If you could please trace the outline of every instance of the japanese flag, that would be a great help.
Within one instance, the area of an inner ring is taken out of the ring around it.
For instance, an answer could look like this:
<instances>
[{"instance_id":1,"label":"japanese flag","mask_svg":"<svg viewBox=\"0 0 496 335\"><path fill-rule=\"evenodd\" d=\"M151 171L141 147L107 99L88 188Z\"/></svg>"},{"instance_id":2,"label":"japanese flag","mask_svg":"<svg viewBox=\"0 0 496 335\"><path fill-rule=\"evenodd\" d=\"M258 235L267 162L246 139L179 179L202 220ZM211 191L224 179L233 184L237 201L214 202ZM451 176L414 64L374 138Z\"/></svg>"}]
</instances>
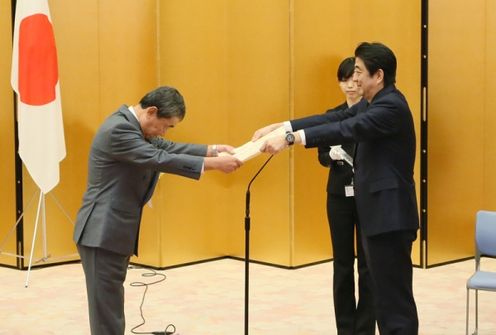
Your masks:
<instances>
[{"instance_id":1,"label":"japanese flag","mask_svg":"<svg viewBox=\"0 0 496 335\"><path fill-rule=\"evenodd\" d=\"M64 159L66 154L61 106L56 47L52 24L47 0L17 0L14 30L11 84L17 96L19 154L31 176L42 192L47 193L59 183L59 162Z\"/></svg>"}]
</instances>

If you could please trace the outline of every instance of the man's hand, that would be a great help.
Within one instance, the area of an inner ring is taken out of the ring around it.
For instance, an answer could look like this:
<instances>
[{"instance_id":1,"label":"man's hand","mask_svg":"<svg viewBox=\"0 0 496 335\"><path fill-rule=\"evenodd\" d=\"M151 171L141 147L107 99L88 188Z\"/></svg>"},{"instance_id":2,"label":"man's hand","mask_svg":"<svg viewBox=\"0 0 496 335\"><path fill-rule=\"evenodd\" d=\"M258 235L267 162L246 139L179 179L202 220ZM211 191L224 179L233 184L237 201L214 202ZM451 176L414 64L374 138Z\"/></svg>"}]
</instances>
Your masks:
<instances>
[{"instance_id":1,"label":"man's hand","mask_svg":"<svg viewBox=\"0 0 496 335\"><path fill-rule=\"evenodd\" d=\"M265 152L265 153L276 154L289 147L289 146L285 138L285 136L276 136L278 137L273 137L268 139L260 149L260 151Z\"/></svg>"},{"instance_id":2,"label":"man's hand","mask_svg":"<svg viewBox=\"0 0 496 335\"><path fill-rule=\"evenodd\" d=\"M251 141L255 141L263 136L280 127L284 124L282 123L275 123L268 126L256 130L252 137Z\"/></svg>"},{"instance_id":3,"label":"man's hand","mask_svg":"<svg viewBox=\"0 0 496 335\"><path fill-rule=\"evenodd\" d=\"M234 155L234 147L229 145L222 144L218 144L220 145L217 145L217 152L220 153L224 152L232 155L233 153Z\"/></svg>"},{"instance_id":4,"label":"man's hand","mask_svg":"<svg viewBox=\"0 0 496 335\"><path fill-rule=\"evenodd\" d=\"M215 144L213 145L209 145L207 151L207 157L215 157L219 156L219 152L220 153L234 154L234 147L224 144Z\"/></svg>"},{"instance_id":5,"label":"man's hand","mask_svg":"<svg viewBox=\"0 0 496 335\"><path fill-rule=\"evenodd\" d=\"M224 155L217 157L206 157L204 160L204 167L205 171L210 170L217 170L221 171L225 173L230 173L234 171L239 168L242 164L242 162L233 156L229 155Z\"/></svg>"}]
</instances>

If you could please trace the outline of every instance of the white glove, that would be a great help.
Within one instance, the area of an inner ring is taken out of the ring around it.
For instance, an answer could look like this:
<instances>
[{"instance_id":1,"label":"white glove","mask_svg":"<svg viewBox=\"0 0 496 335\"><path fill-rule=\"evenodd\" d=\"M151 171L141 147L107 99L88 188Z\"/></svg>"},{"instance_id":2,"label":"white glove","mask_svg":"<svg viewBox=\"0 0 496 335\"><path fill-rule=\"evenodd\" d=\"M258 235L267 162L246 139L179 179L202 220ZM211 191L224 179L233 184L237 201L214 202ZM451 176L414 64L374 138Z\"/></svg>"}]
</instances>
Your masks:
<instances>
[{"instance_id":1,"label":"white glove","mask_svg":"<svg viewBox=\"0 0 496 335\"><path fill-rule=\"evenodd\" d=\"M329 155L332 160L344 160L343 156L342 154L343 150L341 147L341 145L336 145L330 147Z\"/></svg>"}]
</instances>

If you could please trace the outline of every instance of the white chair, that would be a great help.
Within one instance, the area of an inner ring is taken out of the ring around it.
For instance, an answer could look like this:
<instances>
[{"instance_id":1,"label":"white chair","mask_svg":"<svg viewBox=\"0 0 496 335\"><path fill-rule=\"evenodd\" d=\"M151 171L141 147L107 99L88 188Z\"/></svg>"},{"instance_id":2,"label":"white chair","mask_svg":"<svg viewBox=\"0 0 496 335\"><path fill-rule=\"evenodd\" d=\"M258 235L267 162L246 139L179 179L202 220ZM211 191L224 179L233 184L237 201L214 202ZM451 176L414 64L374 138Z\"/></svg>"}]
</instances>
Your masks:
<instances>
[{"instance_id":1,"label":"white chair","mask_svg":"<svg viewBox=\"0 0 496 335\"><path fill-rule=\"evenodd\" d=\"M475 252L475 273L468 279L467 284L466 320L466 335L468 335L469 321L469 293L471 289L475 291L475 330L473 335L478 335L478 290L496 292L496 272L484 271L481 270L481 256L485 256L496 257L496 212L492 211L479 211L476 216L475 239Z\"/></svg>"}]
</instances>

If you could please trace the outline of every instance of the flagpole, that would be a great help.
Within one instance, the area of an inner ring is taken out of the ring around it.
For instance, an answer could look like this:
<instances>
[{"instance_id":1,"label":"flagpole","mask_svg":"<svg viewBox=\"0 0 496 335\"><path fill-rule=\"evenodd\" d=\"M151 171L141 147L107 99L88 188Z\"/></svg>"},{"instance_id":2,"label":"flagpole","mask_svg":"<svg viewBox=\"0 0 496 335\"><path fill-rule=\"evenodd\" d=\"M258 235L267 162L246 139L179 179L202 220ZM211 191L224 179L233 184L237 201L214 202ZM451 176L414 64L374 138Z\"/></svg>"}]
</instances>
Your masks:
<instances>
[{"instance_id":1,"label":"flagpole","mask_svg":"<svg viewBox=\"0 0 496 335\"><path fill-rule=\"evenodd\" d=\"M48 256L47 239L46 220L46 199L45 194L43 194L42 209L41 208L42 214L42 221L43 251L43 255L42 260L45 261L48 259L49 255Z\"/></svg>"},{"instance_id":2,"label":"flagpole","mask_svg":"<svg viewBox=\"0 0 496 335\"><path fill-rule=\"evenodd\" d=\"M40 188L40 195L38 203L38 207L36 217L33 235L29 262L26 279L25 284L26 289L28 287L29 279L32 263L33 256L35 245L37 230L38 224L40 217L40 210L42 206L42 202L44 201L44 195L43 190L42 192Z\"/></svg>"},{"instance_id":3,"label":"flagpole","mask_svg":"<svg viewBox=\"0 0 496 335\"><path fill-rule=\"evenodd\" d=\"M14 152L15 158L15 179L16 201L16 254L22 256L17 258L16 264L18 269L24 269L24 233L23 235L24 227L23 216L24 212L23 199L23 185L22 168L23 164L19 154L18 125L17 111L18 107L16 94L13 90L14 134L14 138L15 148ZM12 42L14 38L14 32L17 0L11 0L11 9L12 31Z\"/></svg>"}]
</instances>

